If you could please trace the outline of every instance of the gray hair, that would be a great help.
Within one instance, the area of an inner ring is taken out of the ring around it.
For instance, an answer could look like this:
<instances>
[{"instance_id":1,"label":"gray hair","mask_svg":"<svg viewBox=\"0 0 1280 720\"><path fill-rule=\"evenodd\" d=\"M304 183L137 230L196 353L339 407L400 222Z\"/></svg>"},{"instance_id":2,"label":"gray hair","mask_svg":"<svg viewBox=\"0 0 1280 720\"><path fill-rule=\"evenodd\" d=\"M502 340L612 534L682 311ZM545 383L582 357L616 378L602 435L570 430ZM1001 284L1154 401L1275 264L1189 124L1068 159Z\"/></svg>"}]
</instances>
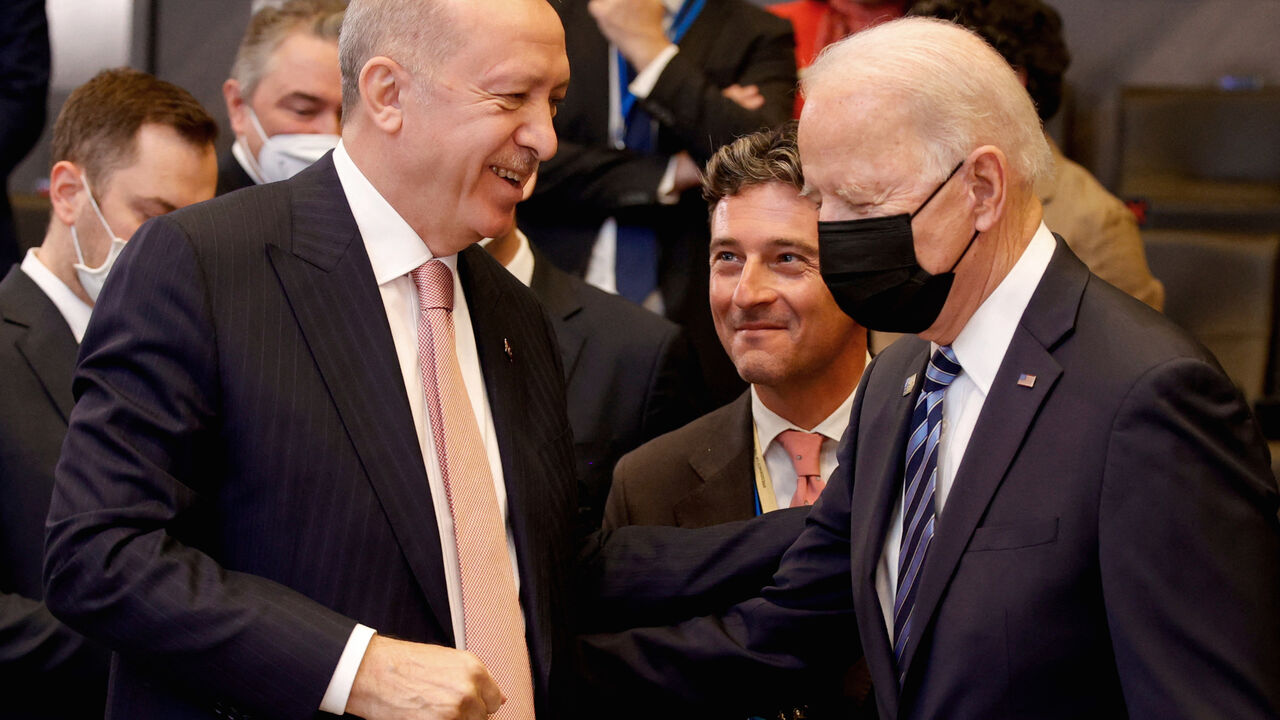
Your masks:
<instances>
[{"instance_id":1,"label":"gray hair","mask_svg":"<svg viewBox=\"0 0 1280 720\"><path fill-rule=\"evenodd\" d=\"M977 34L950 22L931 18L903 18L862 31L826 48L806 72L802 90L806 91L832 83L841 88L866 88L902 103L924 145L923 171L942 176L979 146L989 144L1000 148L1008 157L1016 180L1031 186L1052 174L1052 156L1034 105L1009 64Z\"/></svg>"},{"instance_id":2,"label":"gray hair","mask_svg":"<svg viewBox=\"0 0 1280 720\"><path fill-rule=\"evenodd\" d=\"M268 64L274 52L288 36L301 31L322 39L338 41L345 4L342 0L289 0L278 6L265 6L253 15L239 46L231 71L231 77L239 83L242 95L247 102L253 95L267 69Z\"/></svg>"},{"instance_id":3,"label":"gray hair","mask_svg":"<svg viewBox=\"0 0 1280 720\"><path fill-rule=\"evenodd\" d=\"M365 64L373 57L386 56L413 72L429 75L443 59L454 52L459 41L445 0L352 0L349 5L339 41L339 49L343 99L343 119L349 118L359 102L359 75Z\"/></svg>"}]
</instances>

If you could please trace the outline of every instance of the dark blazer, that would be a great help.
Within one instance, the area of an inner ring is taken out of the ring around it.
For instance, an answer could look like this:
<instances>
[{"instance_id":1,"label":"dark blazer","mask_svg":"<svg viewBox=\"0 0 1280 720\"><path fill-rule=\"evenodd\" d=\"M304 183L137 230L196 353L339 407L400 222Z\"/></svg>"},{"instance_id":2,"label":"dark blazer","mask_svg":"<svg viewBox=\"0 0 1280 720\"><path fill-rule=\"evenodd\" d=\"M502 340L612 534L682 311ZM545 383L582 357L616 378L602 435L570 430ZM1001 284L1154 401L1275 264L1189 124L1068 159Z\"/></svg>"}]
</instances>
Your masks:
<instances>
[{"instance_id":1,"label":"dark blazer","mask_svg":"<svg viewBox=\"0 0 1280 720\"><path fill-rule=\"evenodd\" d=\"M19 248L7 191L7 180L10 174L36 144L44 127L51 69L51 51L44 0L8 0L0 5L0 273L5 272L12 263L20 262Z\"/></svg>"},{"instance_id":2,"label":"dark blazer","mask_svg":"<svg viewBox=\"0 0 1280 720\"><path fill-rule=\"evenodd\" d=\"M659 692L694 698L720 682L746 686L747 667L780 667L803 673L805 667L865 648L881 718L1275 718L1280 712L1280 539L1277 490L1264 441L1247 406L1210 354L1160 315L1098 279L1061 242L1018 327L985 402L923 568L915 610L922 631L907 645L902 689L873 582L903 471L904 445L915 393L903 394L905 380L923 371L930 348L912 337L886 348L865 374L840 453L841 464L763 598L738 606L721 623L697 621L676 631L654 630L596 640L587 665L614 684L620 667L660 684ZM689 647L697 647L700 662L686 668L678 663ZM1018 384L1022 374L1036 376L1032 388Z\"/></svg>"},{"instance_id":3,"label":"dark blazer","mask_svg":"<svg viewBox=\"0 0 1280 720\"><path fill-rule=\"evenodd\" d=\"M680 52L673 58L642 105L659 124L653 156L612 148L609 136L609 44L587 10L588 0L569 0L556 6L565 26L567 51L574 81L554 120L560 147L555 157L541 166L535 194L520 207L521 226L534 243L560 267L579 277L585 272L600 225L607 218L654 227L661 247L659 278L668 317L686 327L717 405L733 399L743 388L715 334L707 303L707 207L697 190L687 191L678 205L660 205L656 192L671 155L686 150L700 166L722 145L761 128L780 125L790 119L796 78L793 34L788 22L742 0L709 0L680 43ZM756 84L767 101L762 108L750 112L721 95L723 87Z\"/></svg>"},{"instance_id":4,"label":"dark blazer","mask_svg":"<svg viewBox=\"0 0 1280 720\"><path fill-rule=\"evenodd\" d=\"M605 507L604 528L609 529L631 525L662 525L695 528L751 518L755 515L753 455L754 451L750 392L746 392L733 402L656 439L625 455L615 468L613 484Z\"/></svg>"},{"instance_id":5,"label":"dark blazer","mask_svg":"<svg viewBox=\"0 0 1280 720\"><path fill-rule=\"evenodd\" d=\"M85 338L74 387L77 399L60 464L49 519L45 570L46 596L55 615L114 649L109 710L113 717L201 718L243 713L275 718L313 717L355 622L407 640L452 645L454 640L431 493L385 311L367 254L329 156L288 181L252 188L156 218L139 230L113 270ZM533 295L477 246L458 254L458 271L468 303L502 459L539 715L554 718L570 608L567 596L576 495L570 429L564 412L563 374L551 329Z\"/></svg>"},{"instance_id":6,"label":"dark blazer","mask_svg":"<svg viewBox=\"0 0 1280 720\"><path fill-rule=\"evenodd\" d=\"M244 169L229 149L219 157L216 196L220 196L236 190L252 186L256 184Z\"/></svg>"},{"instance_id":7,"label":"dark blazer","mask_svg":"<svg viewBox=\"0 0 1280 720\"><path fill-rule=\"evenodd\" d=\"M588 532L599 527L614 468L619 457L645 442L690 420L705 403L695 381L697 371L681 328L621 297L601 291L562 271L535 251L534 270L530 287L546 309L557 338L566 375L566 393L570 425L573 430L579 482L580 521Z\"/></svg>"},{"instance_id":8,"label":"dark blazer","mask_svg":"<svg viewBox=\"0 0 1280 720\"><path fill-rule=\"evenodd\" d=\"M56 465L73 403L71 385L77 349L73 334L55 305L21 269L14 265L0 283L0 691L6 698L3 714L6 718L56 718L101 716L106 695L107 653L53 617L44 604L41 577L45 521L51 496Z\"/></svg>"}]
</instances>

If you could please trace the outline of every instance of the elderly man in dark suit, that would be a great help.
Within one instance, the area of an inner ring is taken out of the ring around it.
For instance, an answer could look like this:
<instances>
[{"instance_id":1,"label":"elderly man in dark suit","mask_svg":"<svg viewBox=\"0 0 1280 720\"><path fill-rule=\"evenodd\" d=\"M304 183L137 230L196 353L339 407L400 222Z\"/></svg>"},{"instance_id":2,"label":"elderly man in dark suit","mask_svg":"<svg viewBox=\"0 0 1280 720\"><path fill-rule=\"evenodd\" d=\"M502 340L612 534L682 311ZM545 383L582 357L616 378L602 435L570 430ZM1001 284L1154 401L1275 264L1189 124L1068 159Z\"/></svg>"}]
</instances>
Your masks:
<instances>
[{"instance_id":1,"label":"elderly man in dark suit","mask_svg":"<svg viewBox=\"0 0 1280 720\"><path fill-rule=\"evenodd\" d=\"M864 374L836 472L764 596L736 607L720 619L596 639L588 646L587 663L605 685L645 680L652 696L705 702L712 689L730 685L734 701L760 687L753 679L765 669L797 672L865 651L881 718L1209 717L1272 718L1280 714L1280 503L1265 444L1244 400L1209 353L1156 312L1095 277L1043 223L1034 183L1052 163L1032 102L1006 62L975 35L948 22L911 18L864 31L828 50L807 76L799 140L807 181L820 203L821 270L838 303L866 327L919 334L885 349Z\"/></svg>"},{"instance_id":2,"label":"elderly man in dark suit","mask_svg":"<svg viewBox=\"0 0 1280 720\"><path fill-rule=\"evenodd\" d=\"M718 148L741 135L781 124L790 117L796 78L793 35L789 24L744 0L570 0L560 4L574 85L555 122L562 144L558 156L544 167L536 193L521 209L521 227L552 262L598 286L655 309L688 329L707 385L718 405L733 399L743 389L718 342L706 306L706 214L698 192L698 170Z\"/></svg>"},{"instance_id":3,"label":"elderly man in dark suit","mask_svg":"<svg viewBox=\"0 0 1280 720\"><path fill-rule=\"evenodd\" d=\"M347 10L340 42L344 111L343 141L332 154L288 181L250 188L147 223L124 253L86 335L74 388L77 395L49 517L45 592L55 614L114 650L109 711L119 717L313 717L319 711L365 717L556 717L564 698L556 690L567 665L568 583L576 489L560 362L549 325L533 296L474 243L507 230L524 184L557 147L551 119L570 79L560 21L546 0L354 0Z\"/></svg>"},{"instance_id":4,"label":"elderly man in dark suit","mask_svg":"<svg viewBox=\"0 0 1280 720\"><path fill-rule=\"evenodd\" d=\"M49 195L53 210L44 240L0 281L0 646L0 689L8 698L3 715L13 718L59 718L101 715L106 692L107 652L56 620L42 602L41 566L45 523L54 481L54 473L73 404L72 377L79 345L102 283L119 249L147 217L213 197L216 174L213 144L217 130L214 120L187 91L137 70L106 70L71 92L54 125Z\"/></svg>"}]
</instances>

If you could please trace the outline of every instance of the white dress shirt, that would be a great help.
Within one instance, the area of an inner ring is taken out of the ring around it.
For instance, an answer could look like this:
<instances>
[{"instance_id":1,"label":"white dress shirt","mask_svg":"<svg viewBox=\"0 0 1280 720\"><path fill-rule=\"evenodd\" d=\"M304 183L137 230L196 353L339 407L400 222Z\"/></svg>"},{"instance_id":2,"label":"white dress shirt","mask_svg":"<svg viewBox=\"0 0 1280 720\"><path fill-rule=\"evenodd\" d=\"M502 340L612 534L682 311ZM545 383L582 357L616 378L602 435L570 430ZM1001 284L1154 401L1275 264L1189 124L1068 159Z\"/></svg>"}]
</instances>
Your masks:
<instances>
[{"instance_id":1,"label":"white dress shirt","mask_svg":"<svg viewBox=\"0 0 1280 720\"><path fill-rule=\"evenodd\" d=\"M852 406L856 395L856 387L837 409L815 427L808 429L800 427L770 410L760 399L754 385L750 388L752 416L760 446L764 448L764 458L779 509L789 507L797 485L795 468L787 451L777 439L782 432L789 430L820 433L823 437L819 461L821 477L824 482L828 481L837 464L837 452L839 441L848 425Z\"/></svg>"},{"instance_id":2,"label":"white dress shirt","mask_svg":"<svg viewBox=\"0 0 1280 720\"><path fill-rule=\"evenodd\" d=\"M617 222L611 216L602 224L592 251L584 278L586 282L610 293L617 294L616 269L617 239ZM621 113L621 94L619 84L618 54L614 45L610 44L608 56L609 68L609 123L608 134L614 149L625 149L625 121ZM647 98L670 61L679 51L675 44L671 44L639 72L628 85L628 89L639 101ZM674 157L669 162L657 190L658 201L663 204L674 204L679 201L679 193L674 192L676 161ZM672 19L681 7L683 0L662 0L665 8L664 31L668 28ZM645 300L645 306L659 314L663 310L661 297L655 291L654 296Z\"/></svg>"},{"instance_id":3,"label":"white dress shirt","mask_svg":"<svg viewBox=\"0 0 1280 720\"><path fill-rule=\"evenodd\" d=\"M68 286L43 264L36 255L36 248L29 248L19 267L44 293L56 307L68 325L77 343L81 342L92 312L92 306L85 302Z\"/></svg>"},{"instance_id":4,"label":"white dress shirt","mask_svg":"<svg viewBox=\"0 0 1280 720\"><path fill-rule=\"evenodd\" d=\"M1042 222L1029 244L1008 274L968 321L951 346L962 369L961 373L947 389L944 397L942 425L938 445L938 462L934 501L937 524L945 523L944 507L983 405L1019 322L1048 265L1056 246L1056 240ZM894 605L903 522L902 481L899 477L892 520L877 568L875 581L877 594L888 631L890 644L894 642ZM931 344L931 352L938 347Z\"/></svg>"},{"instance_id":5,"label":"white dress shirt","mask_svg":"<svg viewBox=\"0 0 1280 720\"><path fill-rule=\"evenodd\" d=\"M340 141L333 155L335 168L364 243L382 299L402 373L426 471L437 522L454 634L459 649L465 649L461 586L453 523L435 450L419 366L418 323L419 309L417 289L409 273L433 257L423 241L359 170ZM513 539L510 530L506 491L495 427L487 398L468 307L457 271L457 255L437 258L452 270L454 286L454 306L452 312L457 358L487 456L507 537L508 550L518 589L519 580ZM351 635L320 706L323 711L342 715L361 661L375 630L359 624Z\"/></svg>"}]
</instances>

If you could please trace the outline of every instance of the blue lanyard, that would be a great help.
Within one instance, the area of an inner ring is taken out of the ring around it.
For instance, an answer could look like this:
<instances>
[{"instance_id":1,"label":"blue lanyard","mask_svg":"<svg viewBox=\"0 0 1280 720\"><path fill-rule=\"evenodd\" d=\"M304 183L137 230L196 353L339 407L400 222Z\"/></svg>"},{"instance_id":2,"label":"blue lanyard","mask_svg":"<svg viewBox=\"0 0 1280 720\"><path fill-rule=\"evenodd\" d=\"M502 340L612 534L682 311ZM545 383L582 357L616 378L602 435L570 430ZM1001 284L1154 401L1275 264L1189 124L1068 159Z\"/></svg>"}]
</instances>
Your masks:
<instances>
[{"instance_id":1,"label":"blue lanyard","mask_svg":"<svg viewBox=\"0 0 1280 720\"><path fill-rule=\"evenodd\" d=\"M706 0L686 0L675 15L667 32L668 39L673 43L678 45L701 12L706 4ZM631 70L626 60L619 51L615 51L617 55L617 64L619 76L620 107L621 115L625 123L633 108L637 99L628 89L630 82L634 79L635 71Z\"/></svg>"}]
</instances>

